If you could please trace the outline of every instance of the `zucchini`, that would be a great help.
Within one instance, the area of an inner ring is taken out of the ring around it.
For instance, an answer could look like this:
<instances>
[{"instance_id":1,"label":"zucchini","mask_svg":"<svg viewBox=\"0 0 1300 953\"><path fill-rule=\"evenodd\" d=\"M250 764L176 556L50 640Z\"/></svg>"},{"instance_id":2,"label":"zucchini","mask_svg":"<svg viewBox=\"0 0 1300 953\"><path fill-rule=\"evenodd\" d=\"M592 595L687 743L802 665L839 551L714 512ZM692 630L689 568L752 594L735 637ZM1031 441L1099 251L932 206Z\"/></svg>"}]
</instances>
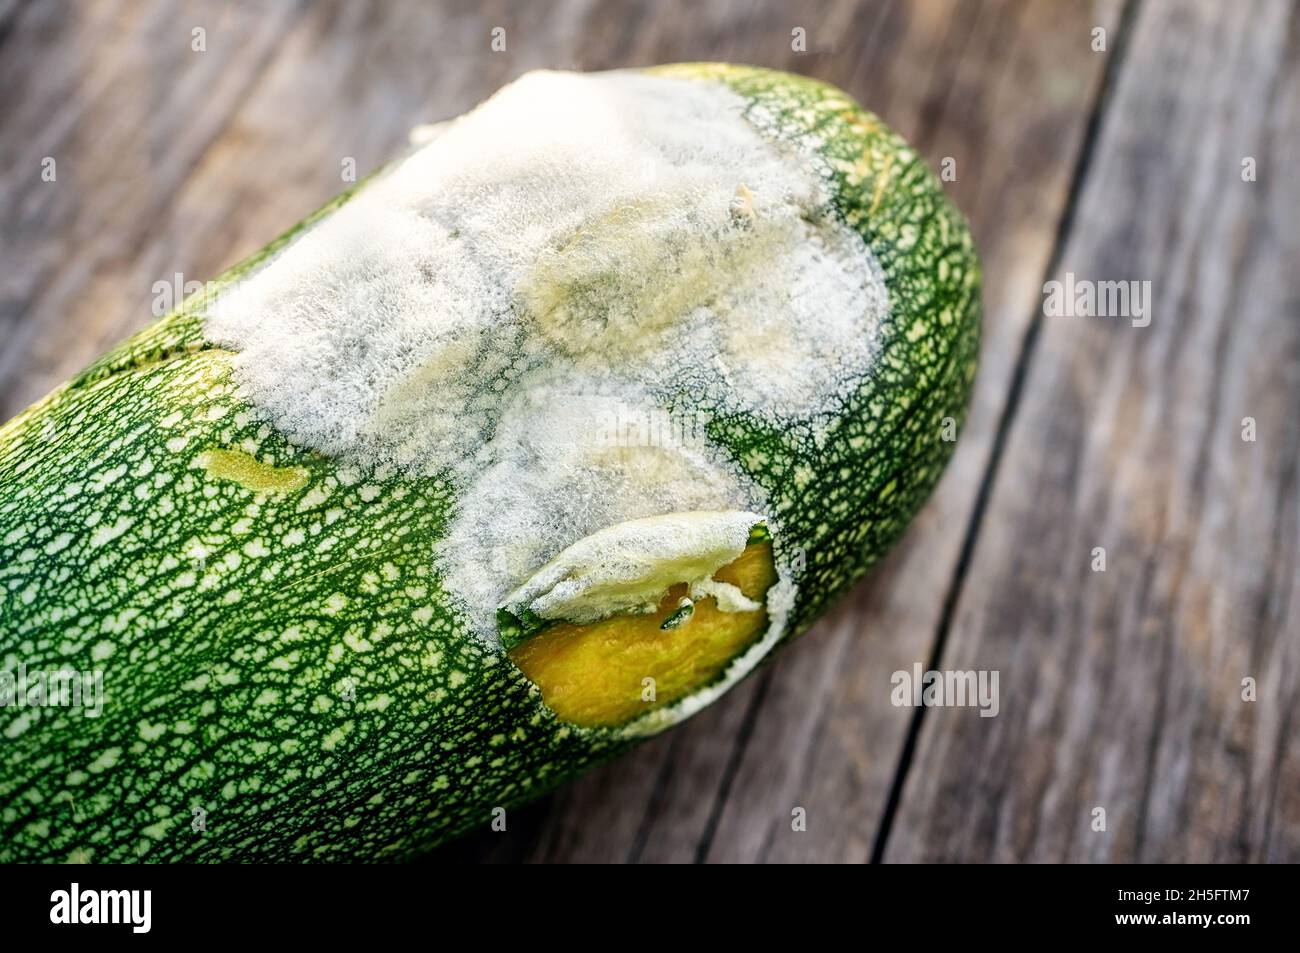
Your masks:
<instances>
[{"instance_id":1,"label":"zucchini","mask_svg":"<svg viewBox=\"0 0 1300 953\"><path fill-rule=\"evenodd\" d=\"M919 156L880 121L832 86L785 73L719 64L684 64L635 73L529 75L327 206L0 428L0 732L0 860L13 861L373 860L410 858L698 711L808 626L892 544L933 487L952 449L974 376L980 308L978 267L969 230Z\"/></svg>"}]
</instances>

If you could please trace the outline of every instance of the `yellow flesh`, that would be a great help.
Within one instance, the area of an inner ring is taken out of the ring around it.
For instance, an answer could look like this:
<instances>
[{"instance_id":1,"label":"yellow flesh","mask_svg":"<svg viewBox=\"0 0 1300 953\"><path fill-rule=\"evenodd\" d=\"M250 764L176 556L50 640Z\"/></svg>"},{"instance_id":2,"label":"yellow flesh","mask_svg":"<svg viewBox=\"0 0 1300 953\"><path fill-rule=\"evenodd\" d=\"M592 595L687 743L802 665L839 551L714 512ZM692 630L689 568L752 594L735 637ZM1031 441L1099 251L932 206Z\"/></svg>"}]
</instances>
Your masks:
<instances>
[{"instance_id":1,"label":"yellow flesh","mask_svg":"<svg viewBox=\"0 0 1300 953\"><path fill-rule=\"evenodd\" d=\"M585 625L555 623L508 652L515 664L541 689L545 703L563 720L587 727L620 725L652 709L687 696L718 678L731 660L762 634L767 624L767 611L728 613L719 610L712 596L695 601L693 614L674 629L659 628L677 609L688 588L684 582L669 588L654 613L621 615ZM769 587L776 581L770 541L751 543L736 560L714 573L713 579L737 586L748 598L761 603ZM653 679L653 700L647 700L647 679Z\"/></svg>"}]
</instances>

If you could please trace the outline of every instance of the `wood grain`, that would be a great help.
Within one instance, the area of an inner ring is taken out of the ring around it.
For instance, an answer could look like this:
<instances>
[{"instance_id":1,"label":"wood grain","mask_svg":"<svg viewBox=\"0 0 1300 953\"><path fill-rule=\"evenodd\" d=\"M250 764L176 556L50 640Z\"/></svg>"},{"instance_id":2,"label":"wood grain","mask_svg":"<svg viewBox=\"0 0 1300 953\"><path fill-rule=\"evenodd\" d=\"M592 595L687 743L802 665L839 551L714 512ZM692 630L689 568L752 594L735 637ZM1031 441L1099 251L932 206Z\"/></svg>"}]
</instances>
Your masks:
<instances>
[{"instance_id":1,"label":"wood grain","mask_svg":"<svg viewBox=\"0 0 1300 953\"><path fill-rule=\"evenodd\" d=\"M1292 5L1278 2L1239 6L1162 2L1141 6L1057 271L1082 278L1150 280L1153 308L1149 327L1116 317L1040 317L1036 344L941 664L948 668L1001 670L1002 713L988 720L954 708L929 710L887 855L890 860L1103 861L1295 861L1300 858L1300 752L1295 715L1300 667L1300 476L1300 278L1294 266L1300 249L1300 186L1292 172L1300 140L1300 22ZM1258 160L1258 181L1242 181L1244 156ZM1257 680L1258 701L1243 701L1243 678ZM1106 548L1106 571L1093 571L1093 547ZM1241 439L1246 416L1257 421L1256 442ZM1091 826L1095 808L1106 810L1106 830Z\"/></svg>"},{"instance_id":2,"label":"wood grain","mask_svg":"<svg viewBox=\"0 0 1300 953\"><path fill-rule=\"evenodd\" d=\"M125 335L151 319L152 283L183 270L189 278L207 278L195 269L217 267L221 260L175 248L176 223L208 250L222 236L199 232L183 215L184 188L228 129L229 118L247 96L283 35L293 8L275 6L262 15L241 7L222 7L207 16L183 5L137 4L70 5L38 3L23 6L13 14L0 59L0 113L6 117L0 148L0 220L4 220L3 283L0 287L0 417L8 418ZM207 53L191 52L191 27L210 22ZM55 181L42 181L43 159L54 160ZM236 34L239 44L221 41Z\"/></svg>"}]
</instances>

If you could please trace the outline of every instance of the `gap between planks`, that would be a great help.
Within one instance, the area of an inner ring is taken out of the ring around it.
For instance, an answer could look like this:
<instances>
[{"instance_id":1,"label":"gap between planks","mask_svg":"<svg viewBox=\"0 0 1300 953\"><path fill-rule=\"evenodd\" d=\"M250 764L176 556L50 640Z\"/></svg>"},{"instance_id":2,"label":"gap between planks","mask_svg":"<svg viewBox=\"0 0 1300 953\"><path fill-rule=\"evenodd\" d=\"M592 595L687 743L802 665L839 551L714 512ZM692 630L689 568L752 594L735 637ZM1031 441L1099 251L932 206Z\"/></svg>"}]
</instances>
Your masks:
<instances>
[{"instance_id":1,"label":"gap between planks","mask_svg":"<svg viewBox=\"0 0 1300 953\"><path fill-rule=\"evenodd\" d=\"M1019 408L1025 382L1044 318L1042 308L1032 313L1022 338L1005 403L1001 412L989 455L963 539L959 557L945 597L927 670L934 671L940 667L957 605L966 579L1008 436ZM1080 197L1095 155L1100 131L1126 59L1128 42L1141 0L1124 0L1113 50L1109 58L1085 130L1084 137L1071 177L1066 200L1042 280L1044 285L1056 274L1076 219ZM923 705L914 710L873 846L870 860L872 864L882 863L916 749L927 707Z\"/></svg>"}]
</instances>

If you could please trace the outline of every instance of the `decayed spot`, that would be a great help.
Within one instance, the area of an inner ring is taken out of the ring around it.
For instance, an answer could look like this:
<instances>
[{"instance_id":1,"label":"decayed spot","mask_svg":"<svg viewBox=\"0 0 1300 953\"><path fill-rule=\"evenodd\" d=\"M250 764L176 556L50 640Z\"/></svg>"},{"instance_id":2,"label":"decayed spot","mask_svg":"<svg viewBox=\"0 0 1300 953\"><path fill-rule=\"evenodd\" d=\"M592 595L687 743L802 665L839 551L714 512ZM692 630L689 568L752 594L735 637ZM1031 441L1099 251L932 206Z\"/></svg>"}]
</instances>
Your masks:
<instances>
[{"instance_id":1,"label":"decayed spot","mask_svg":"<svg viewBox=\"0 0 1300 953\"><path fill-rule=\"evenodd\" d=\"M456 491L453 520L432 554L443 585L486 645L496 645L495 610L504 596L565 547L620 522L691 510L752 511L774 522L765 475L735 458L706 433L716 416L741 414L775 429L819 428L842 407L870 369L889 302L882 270L862 236L844 221L833 200L834 169L811 142L794 144L756 120L743 96L718 83L619 71L588 75L536 71L513 83L382 177L216 304L207 324L210 336L239 350L233 368L245 395L279 431L315 450L363 465L384 461L414 475L448 477ZM656 416L695 436L692 442L667 442L627 431Z\"/></svg>"},{"instance_id":2,"label":"decayed spot","mask_svg":"<svg viewBox=\"0 0 1300 953\"><path fill-rule=\"evenodd\" d=\"M511 650L510 657L539 688L547 705L563 720L587 727L620 726L649 711L668 705L723 677L730 663L761 635L770 620L763 600L777 579L770 540L761 539L747 545L739 557L712 573L713 582L738 590L755 608L728 606L712 595L691 599L691 587L685 580L665 588L654 611L618 614L589 624L552 623Z\"/></svg>"},{"instance_id":3,"label":"decayed spot","mask_svg":"<svg viewBox=\"0 0 1300 953\"><path fill-rule=\"evenodd\" d=\"M213 478L235 482L247 490L259 493L289 492L300 489L308 483L309 473L302 467L277 467L258 460L250 454L234 449L213 449L202 452L196 459L196 463Z\"/></svg>"}]
</instances>

